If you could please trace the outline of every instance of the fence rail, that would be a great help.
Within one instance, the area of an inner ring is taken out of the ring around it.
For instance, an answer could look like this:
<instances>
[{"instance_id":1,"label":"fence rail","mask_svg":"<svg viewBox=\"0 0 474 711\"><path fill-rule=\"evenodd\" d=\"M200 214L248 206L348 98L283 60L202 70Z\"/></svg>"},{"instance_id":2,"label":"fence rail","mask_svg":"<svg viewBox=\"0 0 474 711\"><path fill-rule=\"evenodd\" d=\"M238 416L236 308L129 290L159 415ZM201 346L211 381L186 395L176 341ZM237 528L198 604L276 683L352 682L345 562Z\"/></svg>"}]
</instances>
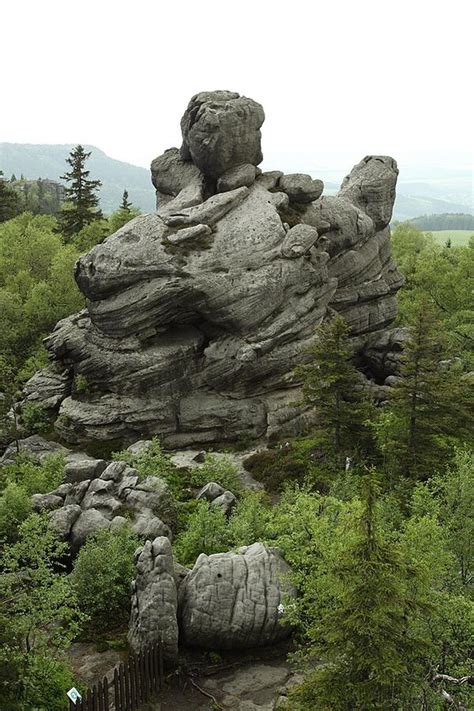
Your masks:
<instances>
[{"instance_id":1,"label":"fence rail","mask_svg":"<svg viewBox=\"0 0 474 711\"><path fill-rule=\"evenodd\" d=\"M157 644L149 647L142 653L130 656L127 662L121 664L115 669L113 680L109 682L106 677L84 693L81 701L70 702L69 711L139 711L141 705L157 695L162 687L164 678L162 649L161 645Z\"/></svg>"}]
</instances>

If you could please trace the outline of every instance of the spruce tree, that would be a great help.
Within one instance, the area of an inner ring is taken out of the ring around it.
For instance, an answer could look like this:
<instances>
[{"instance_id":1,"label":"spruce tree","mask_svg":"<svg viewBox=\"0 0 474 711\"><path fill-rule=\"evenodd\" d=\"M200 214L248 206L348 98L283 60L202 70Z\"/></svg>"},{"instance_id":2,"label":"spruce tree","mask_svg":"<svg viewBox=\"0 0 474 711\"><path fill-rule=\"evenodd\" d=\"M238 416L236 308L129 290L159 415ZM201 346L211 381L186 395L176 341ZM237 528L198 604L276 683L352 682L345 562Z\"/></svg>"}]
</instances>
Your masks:
<instances>
[{"instance_id":1,"label":"spruce tree","mask_svg":"<svg viewBox=\"0 0 474 711\"><path fill-rule=\"evenodd\" d=\"M314 651L322 663L295 692L291 708L315 711L340 711L395 710L415 708L411 705L420 692L429 645L416 631L420 629L419 620L430 611L425 602L426 584L423 570L406 561L401 547L384 535L377 515L379 488L375 472L371 471L362 477L361 488L362 510L341 533L344 537L344 550L340 556L329 561L325 573L333 583L335 598L333 604L326 609L313 635L315 642Z\"/></svg>"},{"instance_id":2,"label":"spruce tree","mask_svg":"<svg viewBox=\"0 0 474 711\"><path fill-rule=\"evenodd\" d=\"M392 412L395 416L394 425L398 431L397 458L402 473L418 479L427 479L441 466L449 451L450 439L472 435L472 388L467 380L463 379L462 366L454 361L446 360L447 350L447 338L431 304L425 297L413 304L410 336L405 345L400 375L392 390Z\"/></svg>"},{"instance_id":3,"label":"spruce tree","mask_svg":"<svg viewBox=\"0 0 474 711\"><path fill-rule=\"evenodd\" d=\"M21 210L20 205L20 201L18 193L7 184L3 177L3 172L0 170L0 223L11 219L19 214Z\"/></svg>"},{"instance_id":4,"label":"spruce tree","mask_svg":"<svg viewBox=\"0 0 474 711\"><path fill-rule=\"evenodd\" d=\"M129 195L127 190L126 189L123 191L122 202L120 206L120 209L128 213L130 213L131 209L132 209L133 205L128 199Z\"/></svg>"},{"instance_id":5,"label":"spruce tree","mask_svg":"<svg viewBox=\"0 0 474 711\"><path fill-rule=\"evenodd\" d=\"M85 225L102 218L102 213L98 207L99 201L95 191L102 185L101 180L92 180L88 178L90 171L86 170L85 164L92 152L85 152L83 145L77 145L71 152L66 161L72 168L60 178L70 183L65 189L65 204L58 216L59 228L63 235L67 239L78 233Z\"/></svg>"},{"instance_id":6,"label":"spruce tree","mask_svg":"<svg viewBox=\"0 0 474 711\"><path fill-rule=\"evenodd\" d=\"M365 424L370 412L370 406L367 389L364 385L362 376L352 362L354 350L350 340L350 329L344 318L338 315L331 320L322 324L317 328L314 342L308 351L310 362L297 368L296 375L303 380L303 393L306 402L314 406L318 414L318 427L325 435L331 449L338 455L353 452L361 443L361 437L365 436Z\"/></svg>"}]
</instances>

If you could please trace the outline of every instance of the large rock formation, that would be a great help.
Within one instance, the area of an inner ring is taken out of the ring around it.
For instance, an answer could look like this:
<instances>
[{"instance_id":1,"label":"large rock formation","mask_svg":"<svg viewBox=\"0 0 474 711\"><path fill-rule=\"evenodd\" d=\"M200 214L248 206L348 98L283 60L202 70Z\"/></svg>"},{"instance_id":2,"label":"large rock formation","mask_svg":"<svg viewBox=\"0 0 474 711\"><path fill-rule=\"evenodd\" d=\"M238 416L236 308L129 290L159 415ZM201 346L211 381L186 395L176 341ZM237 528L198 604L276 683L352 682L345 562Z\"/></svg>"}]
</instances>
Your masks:
<instances>
[{"instance_id":1,"label":"large rock formation","mask_svg":"<svg viewBox=\"0 0 474 711\"><path fill-rule=\"evenodd\" d=\"M174 447L246 437L256 438L297 431L306 416L292 372L301 359L318 323L335 311L345 315L361 351L389 327L397 313L396 292L403 280L391 259L389 226L398 170L393 158L369 156L354 168L335 197L322 196L323 182L301 174L261 173L260 128L265 118L260 104L230 92L206 92L193 97L182 119L183 146L168 150L152 162L152 178L157 191L157 213L137 217L78 261L75 280L89 301L87 309L60 322L46 342L52 365L35 376L26 387L25 397L60 412L55 426L65 440L76 443L89 439L134 441L142 436L158 435L167 446Z\"/></svg>"}]
</instances>

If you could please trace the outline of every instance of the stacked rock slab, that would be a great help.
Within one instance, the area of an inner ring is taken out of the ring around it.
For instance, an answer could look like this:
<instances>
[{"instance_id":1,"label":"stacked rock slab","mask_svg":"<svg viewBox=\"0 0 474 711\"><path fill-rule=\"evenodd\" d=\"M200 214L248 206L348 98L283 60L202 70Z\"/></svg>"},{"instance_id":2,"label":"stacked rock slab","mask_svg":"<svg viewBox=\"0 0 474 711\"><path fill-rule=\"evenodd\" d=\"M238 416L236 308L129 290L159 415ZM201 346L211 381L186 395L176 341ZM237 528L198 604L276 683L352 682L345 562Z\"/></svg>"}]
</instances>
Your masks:
<instances>
[{"instance_id":1,"label":"stacked rock slab","mask_svg":"<svg viewBox=\"0 0 474 711\"><path fill-rule=\"evenodd\" d=\"M75 279L88 301L87 309L60 322L46 341L52 364L26 384L25 398L59 412L55 428L71 444L89 440L132 440L158 435L166 446L176 448L207 442L266 437L297 432L310 418L299 401L299 389L292 372L301 360L318 324L337 310L347 319L363 354L366 343L386 331L397 314L396 293L403 281L391 258L389 226L398 171L394 159L381 156L366 157L344 181L338 196L323 196L323 182L301 174L261 173L258 164L262 161L260 129L265 116L260 104L229 91L203 92L192 99L182 119L183 147L170 149L152 162L152 179L157 191L157 213L137 217L77 261Z\"/></svg>"}]
</instances>

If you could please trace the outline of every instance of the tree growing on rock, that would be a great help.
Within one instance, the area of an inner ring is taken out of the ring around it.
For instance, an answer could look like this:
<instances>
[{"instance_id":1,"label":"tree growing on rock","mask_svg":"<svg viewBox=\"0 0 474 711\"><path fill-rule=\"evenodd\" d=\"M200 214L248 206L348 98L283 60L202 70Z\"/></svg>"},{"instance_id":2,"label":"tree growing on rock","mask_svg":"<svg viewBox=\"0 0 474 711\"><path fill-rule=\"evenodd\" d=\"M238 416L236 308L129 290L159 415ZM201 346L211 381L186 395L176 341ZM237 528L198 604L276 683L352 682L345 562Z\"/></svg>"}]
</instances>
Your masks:
<instances>
[{"instance_id":1,"label":"tree growing on rock","mask_svg":"<svg viewBox=\"0 0 474 711\"><path fill-rule=\"evenodd\" d=\"M303 380L303 392L305 400L318 411L318 427L323 433L330 448L338 457L346 455L354 451L356 442L360 444L365 434L365 424L370 412L370 404L367 390L364 386L363 378L352 362L354 351L349 337L350 329L344 318L339 315L320 325L316 331L316 337L309 350L310 362L296 368L296 375Z\"/></svg>"},{"instance_id":2,"label":"tree growing on rock","mask_svg":"<svg viewBox=\"0 0 474 711\"><path fill-rule=\"evenodd\" d=\"M102 213L98 206L99 200L96 194L97 189L102 185L101 180L89 180L90 171L84 167L92 152L86 152L82 145L77 145L71 152L66 161L72 169L60 177L70 184L65 188L65 198L66 202L58 216L59 228L65 238L69 239L87 225L102 218Z\"/></svg>"}]
</instances>

